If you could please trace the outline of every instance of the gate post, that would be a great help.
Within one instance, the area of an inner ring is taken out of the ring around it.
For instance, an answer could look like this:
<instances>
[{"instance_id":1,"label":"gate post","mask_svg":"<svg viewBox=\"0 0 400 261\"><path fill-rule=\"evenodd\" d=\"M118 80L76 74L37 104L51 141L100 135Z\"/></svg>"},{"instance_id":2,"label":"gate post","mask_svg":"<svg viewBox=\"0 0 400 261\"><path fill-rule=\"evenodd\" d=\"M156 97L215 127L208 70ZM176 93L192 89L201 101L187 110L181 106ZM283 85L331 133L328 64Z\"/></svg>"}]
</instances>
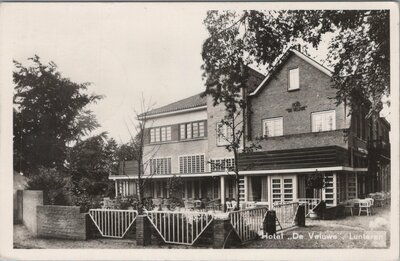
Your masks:
<instances>
[{"instance_id":1,"label":"gate post","mask_svg":"<svg viewBox=\"0 0 400 261\"><path fill-rule=\"evenodd\" d=\"M276 234L276 212L273 210L268 210L265 218L263 222L263 234L267 233L267 235L272 235Z\"/></svg>"},{"instance_id":2,"label":"gate post","mask_svg":"<svg viewBox=\"0 0 400 261\"><path fill-rule=\"evenodd\" d=\"M222 214L220 215L215 215L214 218L212 225L213 225L213 248L216 249L221 249L225 247L226 243L228 240L229 235L230 237L230 233L233 228L230 222L230 217L226 214Z\"/></svg>"},{"instance_id":3,"label":"gate post","mask_svg":"<svg viewBox=\"0 0 400 261\"><path fill-rule=\"evenodd\" d=\"M295 222L296 226L303 227L305 227L305 205L299 205L298 208L297 214L295 218Z\"/></svg>"},{"instance_id":4,"label":"gate post","mask_svg":"<svg viewBox=\"0 0 400 261\"><path fill-rule=\"evenodd\" d=\"M151 226L152 226L147 216L145 215L138 215L136 219L136 241L137 245L142 246L146 246L151 244L151 240L152 230Z\"/></svg>"}]
</instances>

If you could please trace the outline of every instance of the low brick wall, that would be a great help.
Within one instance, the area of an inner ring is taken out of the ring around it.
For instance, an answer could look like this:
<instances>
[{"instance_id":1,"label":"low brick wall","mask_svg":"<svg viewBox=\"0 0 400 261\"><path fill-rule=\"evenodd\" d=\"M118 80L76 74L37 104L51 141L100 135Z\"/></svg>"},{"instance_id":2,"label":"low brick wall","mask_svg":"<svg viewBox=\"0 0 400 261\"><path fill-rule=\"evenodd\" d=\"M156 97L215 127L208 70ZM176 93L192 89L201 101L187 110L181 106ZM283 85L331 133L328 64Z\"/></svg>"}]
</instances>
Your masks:
<instances>
[{"instance_id":1,"label":"low brick wall","mask_svg":"<svg viewBox=\"0 0 400 261\"><path fill-rule=\"evenodd\" d=\"M86 221L85 214L80 212L80 208L75 206L65 206L46 205L42 206L37 206L37 235L43 237L56 238L69 239L86 240Z\"/></svg>"},{"instance_id":2,"label":"low brick wall","mask_svg":"<svg viewBox=\"0 0 400 261\"><path fill-rule=\"evenodd\" d=\"M37 216L36 211L38 206L42 206L43 204L43 191L25 190L23 192L22 201L23 213L22 217L23 223L28 229L31 232L35 235L37 235Z\"/></svg>"}]
</instances>

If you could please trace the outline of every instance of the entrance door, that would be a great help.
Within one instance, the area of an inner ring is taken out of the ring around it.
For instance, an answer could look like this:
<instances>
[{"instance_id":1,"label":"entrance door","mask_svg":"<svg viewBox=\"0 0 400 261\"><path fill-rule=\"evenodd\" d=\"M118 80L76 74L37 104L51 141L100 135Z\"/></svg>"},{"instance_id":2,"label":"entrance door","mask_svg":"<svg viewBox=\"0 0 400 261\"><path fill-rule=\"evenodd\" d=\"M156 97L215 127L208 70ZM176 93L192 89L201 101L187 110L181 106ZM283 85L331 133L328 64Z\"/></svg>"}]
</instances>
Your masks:
<instances>
[{"instance_id":1,"label":"entrance door","mask_svg":"<svg viewBox=\"0 0 400 261\"><path fill-rule=\"evenodd\" d=\"M293 176L274 176L276 177L271 177L271 190L272 202L289 202L293 201L294 197L294 180Z\"/></svg>"}]
</instances>

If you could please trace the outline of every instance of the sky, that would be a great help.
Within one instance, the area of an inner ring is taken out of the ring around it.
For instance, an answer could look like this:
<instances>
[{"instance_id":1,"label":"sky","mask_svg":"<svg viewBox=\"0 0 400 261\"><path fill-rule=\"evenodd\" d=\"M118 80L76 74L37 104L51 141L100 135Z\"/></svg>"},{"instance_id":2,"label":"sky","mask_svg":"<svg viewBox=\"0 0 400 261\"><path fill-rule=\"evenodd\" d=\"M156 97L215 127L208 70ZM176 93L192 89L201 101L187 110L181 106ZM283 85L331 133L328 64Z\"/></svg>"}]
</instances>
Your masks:
<instances>
[{"instance_id":1,"label":"sky","mask_svg":"<svg viewBox=\"0 0 400 261\"><path fill-rule=\"evenodd\" d=\"M63 75L78 83L92 82L88 92L106 96L91 108L102 126L98 131L106 131L119 142L127 142L130 136L126 124L131 128L129 117L134 118L134 110L140 110L140 100L142 95L148 103L158 107L200 92L204 89L201 76L201 46L207 36L207 32L202 22L207 11L182 6L175 7L163 5L115 4L20 4L2 7L2 17L11 27L3 27L9 45L7 51L11 58L26 64L27 58L37 54L43 62L55 61Z\"/></svg>"},{"instance_id":2,"label":"sky","mask_svg":"<svg viewBox=\"0 0 400 261\"><path fill-rule=\"evenodd\" d=\"M63 75L78 83L92 82L88 92L106 96L91 108L102 126L94 134L105 130L119 143L128 141L130 137L128 128L133 130L130 119L135 117L134 111L140 111L140 104L142 95L148 104L158 107L198 93L204 90L200 67L202 63L201 54L202 45L208 34L203 23L207 8L199 6L177 4L101 3L94 4L86 3L49 3L4 4L1 9L1 35L6 37L7 41L2 41L0 47L6 50L2 66L11 67L13 59L26 64L27 58L37 54L43 62L55 61ZM312 57L318 60L326 58L327 51L325 42L318 51L309 50ZM12 83L8 88L13 88Z\"/></svg>"}]
</instances>

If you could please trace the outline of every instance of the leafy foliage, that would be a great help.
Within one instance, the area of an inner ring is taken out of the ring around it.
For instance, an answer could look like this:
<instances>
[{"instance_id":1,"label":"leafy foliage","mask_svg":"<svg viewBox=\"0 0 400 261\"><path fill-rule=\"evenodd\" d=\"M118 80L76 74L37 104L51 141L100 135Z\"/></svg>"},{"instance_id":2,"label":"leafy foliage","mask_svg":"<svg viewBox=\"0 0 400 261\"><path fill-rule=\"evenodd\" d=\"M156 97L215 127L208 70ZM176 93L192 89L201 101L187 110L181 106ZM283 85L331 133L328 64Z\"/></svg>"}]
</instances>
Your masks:
<instances>
[{"instance_id":1,"label":"leafy foliage","mask_svg":"<svg viewBox=\"0 0 400 261\"><path fill-rule=\"evenodd\" d=\"M86 201L92 201L92 199L114 195L114 188L113 183L108 180L109 174L116 171L117 165L117 161L115 157L117 146L116 142L112 139L108 139L106 133L101 133L78 143L72 148L69 150L67 160L68 164L67 167L68 173L71 178L71 188L73 203L75 205L80 205Z\"/></svg>"},{"instance_id":2,"label":"leafy foliage","mask_svg":"<svg viewBox=\"0 0 400 261\"><path fill-rule=\"evenodd\" d=\"M33 176L29 177L27 183L27 189L34 190L42 190L44 194L44 198L46 199L46 203L52 205L68 205L68 192L66 187L68 183L68 178L64 175L60 173L54 168L47 168L39 167L38 174Z\"/></svg>"},{"instance_id":3,"label":"leafy foliage","mask_svg":"<svg viewBox=\"0 0 400 261\"><path fill-rule=\"evenodd\" d=\"M90 104L95 102L102 98L101 96L85 94L89 83L78 84L62 76L55 63L43 64L37 55L30 59L33 64L27 67L14 60L15 70L13 74L13 80L15 84L14 105L14 170L23 171L29 174L37 171L40 166L61 168L66 158L67 146L69 142L76 141L99 126L92 112L85 107Z\"/></svg>"},{"instance_id":4,"label":"leafy foliage","mask_svg":"<svg viewBox=\"0 0 400 261\"><path fill-rule=\"evenodd\" d=\"M212 95L215 103L225 103L230 110L235 110L233 103L242 104L234 101L238 96L242 87L245 87L246 75L245 65L264 65L268 69L272 69L289 48L300 42L304 42L316 48L321 44L322 38L326 33L334 36L329 44L329 53L328 60L334 69L332 80L337 91L337 103L348 101L354 103L365 100L372 100L372 109L378 111L382 108L382 96L389 94L390 72L389 40L390 27L389 10L296 10L260 11L252 10L239 12L233 11L212 11L208 12L204 22L211 36L203 43L202 57L204 62L202 67L207 88L206 93Z\"/></svg>"},{"instance_id":5,"label":"leafy foliage","mask_svg":"<svg viewBox=\"0 0 400 261\"><path fill-rule=\"evenodd\" d=\"M306 187L312 189L321 189L325 187L325 181L324 174L322 173L316 172L311 175L307 176L306 181Z\"/></svg>"}]
</instances>

